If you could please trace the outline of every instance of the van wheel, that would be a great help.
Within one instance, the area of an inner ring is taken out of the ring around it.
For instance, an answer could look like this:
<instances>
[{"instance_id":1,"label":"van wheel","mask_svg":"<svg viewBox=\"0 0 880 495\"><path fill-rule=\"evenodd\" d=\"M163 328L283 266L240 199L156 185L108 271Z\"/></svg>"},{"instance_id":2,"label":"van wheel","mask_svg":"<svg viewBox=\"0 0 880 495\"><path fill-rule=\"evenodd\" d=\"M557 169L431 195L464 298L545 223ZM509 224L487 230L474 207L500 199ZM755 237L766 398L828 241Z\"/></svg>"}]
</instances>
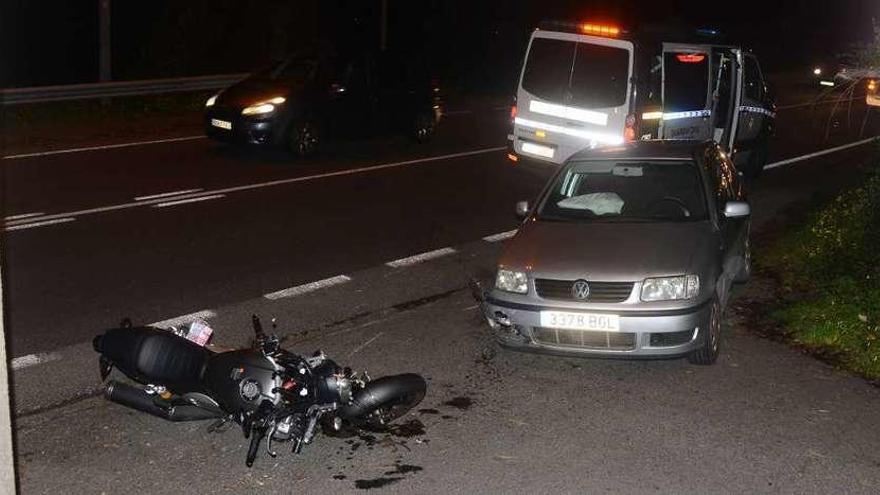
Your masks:
<instances>
[{"instance_id":1,"label":"van wheel","mask_svg":"<svg viewBox=\"0 0 880 495\"><path fill-rule=\"evenodd\" d=\"M436 132L436 124L433 112L423 111L417 114L414 121L412 131L413 138L420 143L425 143L432 140Z\"/></svg>"},{"instance_id":2,"label":"van wheel","mask_svg":"<svg viewBox=\"0 0 880 495\"><path fill-rule=\"evenodd\" d=\"M306 157L314 155L318 150L321 143L321 134L319 126L312 119L303 119L292 122L288 135L288 145L290 150L298 157Z\"/></svg>"},{"instance_id":3,"label":"van wheel","mask_svg":"<svg viewBox=\"0 0 880 495\"><path fill-rule=\"evenodd\" d=\"M722 323L721 320L722 314L720 303L717 296L712 299L710 314L706 324L706 331L704 340L700 347L687 356L690 363L698 365L711 365L715 363L719 355L720 351Z\"/></svg>"},{"instance_id":4,"label":"van wheel","mask_svg":"<svg viewBox=\"0 0 880 495\"><path fill-rule=\"evenodd\" d=\"M748 168L748 178L752 181L756 180L761 174L768 160L768 147L767 143L763 143L754 149L750 158Z\"/></svg>"}]
</instances>

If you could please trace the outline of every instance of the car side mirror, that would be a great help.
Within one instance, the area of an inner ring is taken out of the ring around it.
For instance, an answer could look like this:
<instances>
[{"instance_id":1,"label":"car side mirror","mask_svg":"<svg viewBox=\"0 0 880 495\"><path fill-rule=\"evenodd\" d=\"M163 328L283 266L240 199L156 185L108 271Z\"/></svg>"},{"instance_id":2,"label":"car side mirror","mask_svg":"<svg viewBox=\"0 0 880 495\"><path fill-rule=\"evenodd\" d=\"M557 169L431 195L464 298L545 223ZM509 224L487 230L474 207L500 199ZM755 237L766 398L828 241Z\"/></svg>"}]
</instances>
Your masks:
<instances>
[{"instance_id":1,"label":"car side mirror","mask_svg":"<svg viewBox=\"0 0 880 495\"><path fill-rule=\"evenodd\" d=\"M530 211L530 206L528 201L520 201L516 203L516 215L519 219L524 220L528 215Z\"/></svg>"},{"instance_id":2,"label":"car side mirror","mask_svg":"<svg viewBox=\"0 0 880 495\"><path fill-rule=\"evenodd\" d=\"M750 216L751 212L749 203L742 201L729 201L725 204L724 213L725 218L744 218Z\"/></svg>"}]
</instances>

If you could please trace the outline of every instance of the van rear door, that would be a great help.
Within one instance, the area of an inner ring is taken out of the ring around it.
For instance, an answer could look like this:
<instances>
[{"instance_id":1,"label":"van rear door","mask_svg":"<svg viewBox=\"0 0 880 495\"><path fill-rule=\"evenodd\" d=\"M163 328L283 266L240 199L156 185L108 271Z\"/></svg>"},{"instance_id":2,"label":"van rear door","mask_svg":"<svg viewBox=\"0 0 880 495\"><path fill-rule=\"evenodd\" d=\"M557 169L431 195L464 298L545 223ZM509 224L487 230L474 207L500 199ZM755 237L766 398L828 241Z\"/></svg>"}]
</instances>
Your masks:
<instances>
[{"instance_id":1,"label":"van rear door","mask_svg":"<svg viewBox=\"0 0 880 495\"><path fill-rule=\"evenodd\" d=\"M729 151L733 149L739 126L739 110L743 96L742 52L739 48L726 46L664 43L662 58L662 78L663 110L659 133L660 139L714 140Z\"/></svg>"},{"instance_id":2,"label":"van rear door","mask_svg":"<svg viewBox=\"0 0 880 495\"><path fill-rule=\"evenodd\" d=\"M660 126L660 139L706 140L713 138L712 109L713 78L712 73L712 47L707 45L690 45L671 43L663 43L662 56L662 94L663 116Z\"/></svg>"},{"instance_id":3,"label":"van rear door","mask_svg":"<svg viewBox=\"0 0 880 495\"><path fill-rule=\"evenodd\" d=\"M563 162L576 152L592 146L623 143L624 131L632 100L633 45L631 41L570 33L538 30L533 35L527 52L517 96L517 114L514 120L513 146L516 153L559 164Z\"/></svg>"}]
</instances>

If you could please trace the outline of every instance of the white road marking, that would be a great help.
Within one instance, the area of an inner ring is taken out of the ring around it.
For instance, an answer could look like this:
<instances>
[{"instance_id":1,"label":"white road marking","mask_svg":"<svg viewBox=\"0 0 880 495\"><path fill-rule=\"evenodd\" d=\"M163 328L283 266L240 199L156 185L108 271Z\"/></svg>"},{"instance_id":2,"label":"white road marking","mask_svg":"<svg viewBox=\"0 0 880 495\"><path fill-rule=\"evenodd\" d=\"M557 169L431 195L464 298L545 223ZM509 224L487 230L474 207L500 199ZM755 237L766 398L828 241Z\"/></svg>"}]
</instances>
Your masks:
<instances>
[{"instance_id":1,"label":"white road marking","mask_svg":"<svg viewBox=\"0 0 880 495\"><path fill-rule=\"evenodd\" d=\"M198 136L192 136L144 141L85 147L38 152L10 155L1 157L5 160L29 158L65 154L123 148L164 143L182 142L207 138L203 135Z\"/></svg>"},{"instance_id":2,"label":"white road marking","mask_svg":"<svg viewBox=\"0 0 880 495\"><path fill-rule=\"evenodd\" d=\"M345 275L341 275L312 282L289 288L266 294L263 297L270 300L275 300L297 296L325 288L349 282L351 278Z\"/></svg>"},{"instance_id":3,"label":"white road marking","mask_svg":"<svg viewBox=\"0 0 880 495\"><path fill-rule=\"evenodd\" d=\"M15 358L11 360L11 366L12 370L17 370L53 361L60 360L61 358L60 354L50 352L50 353L31 354Z\"/></svg>"},{"instance_id":4,"label":"white road marking","mask_svg":"<svg viewBox=\"0 0 880 495\"><path fill-rule=\"evenodd\" d=\"M159 203L154 205L155 208L162 208L203 201L222 198L226 196L225 194L216 194L214 195L202 196L172 201L164 202Z\"/></svg>"},{"instance_id":5,"label":"white road marking","mask_svg":"<svg viewBox=\"0 0 880 495\"><path fill-rule=\"evenodd\" d=\"M191 189L176 191L136 197L133 199L136 201L142 201L161 198L166 198L172 196L184 195L204 191L200 188L198 189Z\"/></svg>"},{"instance_id":6,"label":"white road marking","mask_svg":"<svg viewBox=\"0 0 880 495\"><path fill-rule=\"evenodd\" d=\"M766 170L775 168L806 160L833 153L847 149L857 147L869 143L877 141L880 137L873 137L864 140L812 153L768 164L763 168Z\"/></svg>"},{"instance_id":7,"label":"white road marking","mask_svg":"<svg viewBox=\"0 0 880 495\"><path fill-rule=\"evenodd\" d=\"M187 195L187 198L194 198L208 195L225 194L263 188L311 181L340 176L354 175L432 162L491 153L506 150L506 147L495 147L417 159L390 163L313 175L231 187ZM74 216L82 216L157 204L163 202L162 198L151 200L147 200L86 209L50 215L40 218L43 219L51 219Z\"/></svg>"},{"instance_id":8,"label":"white road marking","mask_svg":"<svg viewBox=\"0 0 880 495\"><path fill-rule=\"evenodd\" d=\"M34 213L30 213L20 214L9 216L4 218L5 223L6 222L40 216L45 214L41 212L36 212Z\"/></svg>"},{"instance_id":9,"label":"white road marking","mask_svg":"<svg viewBox=\"0 0 880 495\"><path fill-rule=\"evenodd\" d=\"M372 343L385 333L384 332L380 332L368 340L351 351L347 356L347 358L351 358L353 355L362 350Z\"/></svg>"},{"instance_id":10,"label":"white road marking","mask_svg":"<svg viewBox=\"0 0 880 495\"><path fill-rule=\"evenodd\" d=\"M212 310L203 310L197 312L149 324L148 326L160 328L166 328L174 326L186 325L198 319L202 319L206 320L217 316L216 312Z\"/></svg>"},{"instance_id":11,"label":"white road marking","mask_svg":"<svg viewBox=\"0 0 880 495\"><path fill-rule=\"evenodd\" d=\"M795 108L828 104L833 103L839 103L860 100L865 98L863 97L854 97L852 98L836 99L832 100L812 101L796 104L785 105L783 106L778 106L777 110L791 109Z\"/></svg>"},{"instance_id":12,"label":"white road marking","mask_svg":"<svg viewBox=\"0 0 880 495\"><path fill-rule=\"evenodd\" d=\"M483 240L489 242L497 242L505 240L513 237L517 233L517 229L512 230L504 232L484 237L483 236Z\"/></svg>"},{"instance_id":13,"label":"white road marking","mask_svg":"<svg viewBox=\"0 0 880 495\"><path fill-rule=\"evenodd\" d=\"M448 247L439 249L396 260L386 263L387 266L394 268L409 266L422 262L457 253L455 249Z\"/></svg>"},{"instance_id":14,"label":"white road marking","mask_svg":"<svg viewBox=\"0 0 880 495\"><path fill-rule=\"evenodd\" d=\"M4 231L8 232L52 225L64 223L71 222L76 219L72 217L64 217L62 218L56 218L49 220L32 222L26 223L22 223L14 225L4 227Z\"/></svg>"},{"instance_id":15,"label":"white road marking","mask_svg":"<svg viewBox=\"0 0 880 495\"><path fill-rule=\"evenodd\" d=\"M463 312L471 311L480 307L479 303L475 305L469 306L462 309Z\"/></svg>"}]
</instances>

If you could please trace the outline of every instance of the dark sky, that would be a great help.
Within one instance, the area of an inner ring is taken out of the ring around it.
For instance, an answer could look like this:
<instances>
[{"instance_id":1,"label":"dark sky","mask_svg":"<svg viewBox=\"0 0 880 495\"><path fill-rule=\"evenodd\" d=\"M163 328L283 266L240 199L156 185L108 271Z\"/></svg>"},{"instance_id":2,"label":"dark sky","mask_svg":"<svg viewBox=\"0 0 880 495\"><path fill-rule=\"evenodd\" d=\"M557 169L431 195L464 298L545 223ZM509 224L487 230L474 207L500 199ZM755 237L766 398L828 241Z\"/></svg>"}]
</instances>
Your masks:
<instances>
[{"instance_id":1,"label":"dark sky","mask_svg":"<svg viewBox=\"0 0 880 495\"><path fill-rule=\"evenodd\" d=\"M443 71L478 79L511 71L521 57L522 44L538 20L551 18L579 20L606 19L630 27L646 22L678 21L722 28L734 40L754 49L768 65L780 70L820 61L871 35L871 18L880 18L880 0L744 0L740 2L604 0L390 0L394 43L405 46L425 45ZM329 37L350 36L364 44L375 43L378 0L159 0L148 1L113 0L114 75L119 78L156 77L242 71L263 63L271 54L320 34ZM94 81L97 73L97 0L5 0L0 13L0 82L4 86L59 84Z\"/></svg>"}]
</instances>

